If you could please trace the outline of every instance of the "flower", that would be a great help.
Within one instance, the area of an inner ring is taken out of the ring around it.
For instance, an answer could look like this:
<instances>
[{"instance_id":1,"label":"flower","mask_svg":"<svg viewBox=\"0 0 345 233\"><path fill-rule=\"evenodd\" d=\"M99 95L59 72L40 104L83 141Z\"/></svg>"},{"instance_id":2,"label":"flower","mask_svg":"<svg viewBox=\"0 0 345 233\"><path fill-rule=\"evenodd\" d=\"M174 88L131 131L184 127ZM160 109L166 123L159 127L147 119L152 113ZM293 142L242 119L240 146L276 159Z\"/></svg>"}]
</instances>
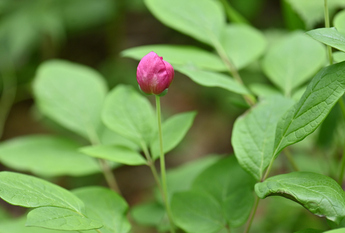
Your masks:
<instances>
[{"instance_id":1,"label":"flower","mask_svg":"<svg viewBox=\"0 0 345 233\"><path fill-rule=\"evenodd\" d=\"M174 70L172 66L168 62L164 61L162 57L160 57L154 52L150 52L142 58L138 65L137 70L137 81L141 90L147 94L152 94L159 95L163 93L170 85L173 79L174 75Z\"/></svg>"}]
</instances>

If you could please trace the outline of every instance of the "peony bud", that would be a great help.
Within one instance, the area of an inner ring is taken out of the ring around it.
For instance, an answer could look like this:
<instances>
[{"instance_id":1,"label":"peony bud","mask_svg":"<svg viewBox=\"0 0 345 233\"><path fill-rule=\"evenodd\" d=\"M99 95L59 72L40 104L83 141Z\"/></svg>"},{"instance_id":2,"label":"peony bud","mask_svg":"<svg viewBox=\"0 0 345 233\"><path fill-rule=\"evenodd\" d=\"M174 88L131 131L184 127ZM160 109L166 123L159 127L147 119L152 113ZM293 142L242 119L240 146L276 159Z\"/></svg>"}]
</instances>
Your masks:
<instances>
[{"instance_id":1,"label":"peony bud","mask_svg":"<svg viewBox=\"0 0 345 233\"><path fill-rule=\"evenodd\" d=\"M172 66L168 62L164 61L162 57L159 57L155 52L150 52L142 58L138 65L137 70L137 81L141 90L147 94L152 94L159 95L163 93L170 85L173 79L174 75L174 70Z\"/></svg>"}]
</instances>

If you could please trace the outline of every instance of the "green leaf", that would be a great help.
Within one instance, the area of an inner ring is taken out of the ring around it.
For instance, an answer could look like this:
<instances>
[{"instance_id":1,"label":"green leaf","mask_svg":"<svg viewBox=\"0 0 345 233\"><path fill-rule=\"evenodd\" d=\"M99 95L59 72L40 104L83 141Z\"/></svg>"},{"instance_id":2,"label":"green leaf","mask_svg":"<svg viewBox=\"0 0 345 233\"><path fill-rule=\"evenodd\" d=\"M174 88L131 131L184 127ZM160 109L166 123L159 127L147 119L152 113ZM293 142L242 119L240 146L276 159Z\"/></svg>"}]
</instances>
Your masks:
<instances>
[{"instance_id":1,"label":"green leaf","mask_svg":"<svg viewBox=\"0 0 345 233\"><path fill-rule=\"evenodd\" d=\"M237 69L244 68L252 62L256 60L262 55L266 48L266 40L262 33L258 30L250 26L243 24L231 24L227 25L223 31L220 41L224 49L234 64Z\"/></svg>"},{"instance_id":2,"label":"green leaf","mask_svg":"<svg viewBox=\"0 0 345 233\"><path fill-rule=\"evenodd\" d=\"M68 191L56 185L42 179L31 176L13 172L2 171L4 172L0 172L0 197L5 201L11 204L30 208L45 207L59 207L69 209L78 213L82 212L84 208L84 203L75 196Z\"/></svg>"},{"instance_id":3,"label":"green leaf","mask_svg":"<svg viewBox=\"0 0 345 233\"><path fill-rule=\"evenodd\" d=\"M307 34L316 40L342 51L345 52L345 35L344 35L340 33L334 28L319 28L307 32Z\"/></svg>"},{"instance_id":4,"label":"green leaf","mask_svg":"<svg viewBox=\"0 0 345 233\"><path fill-rule=\"evenodd\" d=\"M151 203L146 203L135 206L131 209L131 214L135 221L141 225L150 226L159 226L163 220L166 213L164 206L156 202L149 202Z\"/></svg>"},{"instance_id":5,"label":"green leaf","mask_svg":"<svg viewBox=\"0 0 345 233\"><path fill-rule=\"evenodd\" d=\"M249 89L256 95L260 97L263 97L273 95L282 95L282 94L279 90L272 86L267 84L261 83L253 83L249 85Z\"/></svg>"},{"instance_id":6,"label":"green leaf","mask_svg":"<svg viewBox=\"0 0 345 233\"><path fill-rule=\"evenodd\" d=\"M33 210L28 213L27 218L26 226L34 226L51 229L60 230L84 230L97 229L103 226L100 222L86 217L77 212L73 211L69 209L53 207L42 207Z\"/></svg>"},{"instance_id":7,"label":"green leaf","mask_svg":"<svg viewBox=\"0 0 345 233\"><path fill-rule=\"evenodd\" d=\"M210 233L217 232L225 227L226 223L222 215L222 208L217 201L211 195L198 192L194 191L183 192L177 193L173 196L171 204L171 208L174 220L177 226L190 233Z\"/></svg>"},{"instance_id":8,"label":"green leaf","mask_svg":"<svg viewBox=\"0 0 345 233\"><path fill-rule=\"evenodd\" d=\"M102 233L126 233L130 231L131 226L129 222L126 217L126 213L128 209L128 205L124 199L118 194L113 191L106 188L100 187L86 187L72 191L78 197L85 203L86 209L88 216L103 223L103 228L98 230Z\"/></svg>"},{"instance_id":9,"label":"green leaf","mask_svg":"<svg viewBox=\"0 0 345 233\"><path fill-rule=\"evenodd\" d=\"M192 46L176 45L147 45L133 48L127 49L121 52L122 56L132 58L137 60L141 60L145 55L152 51L163 57L163 59L167 61L173 65L178 65L182 66L187 65L192 65L198 68L202 69L218 71L225 71L226 69L225 65L219 57L213 53L201 49L197 47Z\"/></svg>"},{"instance_id":10,"label":"green leaf","mask_svg":"<svg viewBox=\"0 0 345 233\"><path fill-rule=\"evenodd\" d=\"M272 177L261 183L257 183L255 186L255 193L261 198L274 195L282 196L290 199L300 204L314 214L321 217L325 217L333 222L338 223L345 217L345 194L341 187L337 183L337 182L330 178L321 174L305 172L294 172L287 174L279 175Z\"/></svg>"},{"instance_id":11,"label":"green leaf","mask_svg":"<svg viewBox=\"0 0 345 233\"><path fill-rule=\"evenodd\" d=\"M306 24L307 28L311 28L313 27L318 23L322 23L324 20L324 0L312 0L314 1L306 0L286 0L287 2L291 4L292 8L299 14ZM340 8L345 7L345 2L342 0L331 0L333 1L328 1L328 7L331 14L336 10Z\"/></svg>"},{"instance_id":12,"label":"green leaf","mask_svg":"<svg viewBox=\"0 0 345 233\"><path fill-rule=\"evenodd\" d=\"M325 231L319 230L309 228L307 229L300 230L296 232L293 233L321 233Z\"/></svg>"},{"instance_id":13,"label":"green leaf","mask_svg":"<svg viewBox=\"0 0 345 233\"><path fill-rule=\"evenodd\" d=\"M293 89L299 86L312 77L325 63L325 50L322 45L301 32L294 32L270 47L262 63L264 72L274 84L284 91L286 96L290 96Z\"/></svg>"},{"instance_id":14,"label":"green leaf","mask_svg":"<svg viewBox=\"0 0 345 233\"><path fill-rule=\"evenodd\" d=\"M64 175L81 176L101 171L98 164L95 160L84 155L78 152L79 145L76 143L67 139L59 137L47 135L33 135L31 136L24 136L5 141L0 144L0 161L7 166L22 171L28 171L41 176L59 176Z\"/></svg>"},{"instance_id":15,"label":"green leaf","mask_svg":"<svg viewBox=\"0 0 345 233\"><path fill-rule=\"evenodd\" d=\"M44 229L46 228L36 227L27 227L25 226L26 222L26 217L22 217L18 218L9 220L6 220L6 222L1 222L0 227L0 232L5 233L60 233L62 232L58 230ZM69 233L77 233L77 231L69 231Z\"/></svg>"},{"instance_id":16,"label":"green leaf","mask_svg":"<svg viewBox=\"0 0 345 233\"><path fill-rule=\"evenodd\" d=\"M73 131L91 140L95 140L97 130L101 122L100 118L101 110L107 89L104 81L100 74L90 68L69 62L60 60L52 60L43 63L39 68L33 86L36 103L42 113L68 129Z\"/></svg>"},{"instance_id":17,"label":"green leaf","mask_svg":"<svg viewBox=\"0 0 345 233\"><path fill-rule=\"evenodd\" d=\"M94 146L89 146L81 148L80 151L85 154L94 157L104 159L118 163L129 165L142 165L146 164L146 161L140 153L129 148L121 146L103 145L98 145Z\"/></svg>"},{"instance_id":18,"label":"green leaf","mask_svg":"<svg viewBox=\"0 0 345 233\"><path fill-rule=\"evenodd\" d=\"M273 95L268 97L267 97L261 101L253 108L240 117L236 119L232 134L232 145L239 164L257 180L261 180L262 177L265 170L269 164L273 156L273 149L277 124L280 118L295 102L278 95Z\"/></svg>"},{"instance_id":19,"label":"green leaf","mask_svg":"<svg viewBox=\"0 0 345 233\"><path fill-rule=\"evenodd\" d=\"M326 231L323 233L345 233L345 228L340 228L339 229L329 230L331 231Z\"/></svg>"},{"instance_id":20,"label":"green leaf","mask_svg":"<svg viewBox=\"0 0 345 233\"><path fill-rule=\"evenodd\" d=\"M334 61L338 63L344 61L345 61L345 52L337 51L333 53L333 57Z\"/></svg>"},{"instance_id":21,"label":"green leaf","mask_svg":"<svg viewBox=\"0 0 345 233\"><path fill-rule=\"evenodd\" d=\"M246 87L241 84L240 84L233 79L227 75L219 73L209 71L199 70L192 67L175 67L176 70L184 74L200 85L210 87L219 87L229 91L232 92L239 94L249 94L249 92L246 88Z\"/></svg>"},{"instance_id":22,"label":"green leaf","mask_svg":"<svg viewBox=\"0 0 345 233\"><path fill-rule=\"evenodd\" d=\"M192 190L201 193L210 195L218 202L222 209L220 213L221 213L231 227L237 227L243 224L249 216L254 202L253 187L255 182L253 178L242 169L237 162L235 156L230 156L220 160L203 171L193 182Z\"/></svg>"},{"instance_id":23,"label":"green leaf","mask_svg":"<svg viewBox=\"0 0 345 233\"><path fill-rule=\"evenodd\" d=\"M307 136L316 130L316 129L323 121L339 98L344 94L345 88L345 83L344 79L345 71L345 61L331 66L326 67L319 71L307 87L306 91L298 102L279 120L276 131L275 150L274 155L277 156L280 151L287 146L303 140Z\"/></svg>"},{"instance_id":24,"label":"green leaf","mask_svg":"<svg viewBox=\"0 0 345 233\"><path fill-rule=\"evenodd\" d=\"M155 116L150 102L131 87L123 85L119 85L111 91L106 98L103 108L102 115L103 121L107 127L119 134L131 140L141 147L143 142L148 144L151 141L152 137L156 131Z\"/></svg>"},{"instance_id":25,"label":"green leaf","mask_svg":"<svg viewBox=\"0 0 345 233\"><path fill-rule=\"evenodd\" d=\"M218 39L225 24L225 17L224 12L220 3L216 1L202 0L190 0L187 2L183 0L167 0L163 1L159 0L144 0L145 4L153 15L164 24L176 30L177 30L205 43L212 45L212 41Z\"/></svg>"},{"instance_id":26,"label":"green leaf","mask_svg":"<svg viewBox=\"0 0 345 233\"><path fill-rule=\"evenodd\" d=\"M186 112L188 113L183 113L175 115L171 117L162 124L163 144L163 150L165 154L175 148L182 140L192 126L194 119L196 115L196 112ZM151 146L151 152L154 159L158 158L160 154L159 138L158 136L153 139Z\"/></svg>"},{"instance_id":27,"label":"green leaf","mask_svg":"<svg viewBox=\"0 0 345 233\"><path fill-rule=\"evenodd\" d=\"M334 27L342 34L345 35L345 10L343 10L336 14L336 16L334 18L333 23Z\"/></svg>"}]
</instances>

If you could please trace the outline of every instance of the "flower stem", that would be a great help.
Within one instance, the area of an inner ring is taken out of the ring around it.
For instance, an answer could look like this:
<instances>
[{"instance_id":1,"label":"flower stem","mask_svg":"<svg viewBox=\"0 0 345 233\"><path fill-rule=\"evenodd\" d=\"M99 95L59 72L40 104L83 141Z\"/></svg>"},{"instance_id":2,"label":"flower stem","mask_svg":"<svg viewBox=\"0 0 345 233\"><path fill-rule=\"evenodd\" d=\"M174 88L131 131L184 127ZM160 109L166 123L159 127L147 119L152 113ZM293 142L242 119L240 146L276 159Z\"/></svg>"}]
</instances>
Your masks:
<instances>
[{"instance_id":1,"label":"flower stem","mask_svg":"<svg viewBox=\"0 0 345 233\"><path fill-rule=\"evenodd\" d=\"M103 172L105 178L107 183L110 188L111 189L121 195L121 192L119 188L116 180L109 165L106 160L100 159L99 158L99 162Z\"/></svg>"},{"instance_id":2,"label":"flower stem","mask_svg":"<svg viewBox=\"0 0 345 233\"><path fill-rule=\"evenodd\" d=\"M246 225L246 227L244 231L244 233L248 233L251 227L251 225L253 221L258 205L260 200L258 196L256 196L254 204L254 206L251 213Z\"/></svg>"},{"instance_id":3,"label":"flower stem","mask_svg":"<svg viewBox=\"0 0 345 233\"><path fill-rule=\"evenodd\" d=\"M160 97L156 95L156 107L157 115L158 129L160 145L160 160L161 174L161 178L163 194L163 198L168 216L170 224L170 231L171 233L175 233L174 225L173 224L169 201L168 198L167 186L166 177L165 160L163 148L162 125L161 127L161 112L160 101Z\"/></svg>"},{"instance_id":4,"label":"flower stem","mask_svg":"<svg viewBox=\"0 0 345 233\"><path fill-rule=\"evenodd\" d=\"M339 185L342 186L344 174L345 166L345 145L344 148L341 162L340 171L338 181Z\"/></svg>"},{"instance_id":5,"label":"flower stem","mask_svg":"<svg viewBox=\"0 0 345 233\"><path fill-rule=\"evenodd\" d=\"M324 0L324 13L325 23L325 27L328 28L330 27L330 23L328 7L327 0ZM330 65L334 64L333 63L332 52L332 48L328 45L327 44L328 57Z\"/></svg>"}]
</instances>

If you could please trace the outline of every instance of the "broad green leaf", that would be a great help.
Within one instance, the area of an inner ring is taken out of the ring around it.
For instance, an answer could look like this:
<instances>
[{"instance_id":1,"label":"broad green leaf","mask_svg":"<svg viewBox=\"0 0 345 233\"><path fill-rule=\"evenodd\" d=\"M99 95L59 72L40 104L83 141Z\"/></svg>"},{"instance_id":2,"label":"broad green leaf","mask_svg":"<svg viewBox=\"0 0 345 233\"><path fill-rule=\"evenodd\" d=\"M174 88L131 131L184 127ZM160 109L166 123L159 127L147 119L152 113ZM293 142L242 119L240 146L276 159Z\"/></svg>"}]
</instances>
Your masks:
<instances>
[{"instance_id":1,"label":"broad green leaf","mask_svg":"<svg viewBox=\"0 0 345 233\"><path fill-rule=\"evenodd\" d=\"M210 71L199 70L195 68L191 67L175 67L176 70L184 74L200 85L210 87L219 87L229 91L232 92L239 94L249 94L249 92L246 88L246 87L241 84L240 84L233 79L227 75Z\"/></svg>"},{"instance_id":2,"label":"broad green leaf","mask_svg":"<svg viewBox=\"0 0 345 233\"><path fill-rule=\"evenodd\" d=\"M174 220L177 226L190 233L214 233L220 230L225 227L226 223L222 215L222 208L219 204L215 198L208 194L201 193L196 191L188 191L174 194L171 204L171 208Z\"/></svg>"},{"instance_id":3,"label":"broad green leaf","mask_svg":"<svg viewBox=\"0 0 345 233\"><path fill-rule=\"evenodd\" d=\"M100 138L99 138L102 145L109 145L124 146L130 148L134 150L138 150L139 148L140 147L130 140L111 130L103 125L103 127L99 130Z\"/></svg>"},{"instance_id":4,"label":"broad green leaf","mask_svg":"<svg viewBox=\"0 0 345 233\"><path fill-rule=\"evenodd\" d=\"M163 144L163 150L165 154L175 148L182 140L192 126L194 119L196 115L196 112L188 112L186 113L182 113L175 115L168 119L162 124ZM159 158L160 152L159 140L158 135L153 139L151 146L151 152L154 159Z\"/></svg>"},{"instance_id":5,"label":"broad green leaf","mask_svg":"<svg viewBox=\"0 0 345 233\"><path fill-rule=\"evenodd\" d=\"M45 207L59 207L68 209L80 214L84 211L84 206L83 202L74 195L68 191L56 185L42 179L31 176L13 172L8 172L4 171L0 173L0 197L5 201L11 204L30 208Z\"/></svg>"},{"instance_id":6,"label":"broad green leaf","mask_svg":"<svg viewBox=\"0 0 345 233\"><path fill-rule=\"evenodd\" d=\"M254 204L253 187L255 182L253 178L242 169L237 162L235 156L231 156L220 160L203 171L193 182L192 190L205 194L209 194L218 202L222 209L220 213L221 213L231 227L237 227L243 224L248 218L252 208L253 202Z\"/></svg>"},{"instance_id":7,"label":"broad green leaf","mask_svg":"<svg viewBox=\"0 0 345 233\"><path fill-rule=\"evenodd\" d=\"M165 214L166 216L166 212L163 205L159 203L155 202L149 202L151 203L146 203L135 206L131 209L131 214L134 220L141 225L150 226L159 226L162 222L164 219Z\"/></svg>"},{"instance_id":8,"label":"broad green leaf","mask_svg":"<svg viewBox=\"0 0 345 233\"><path fill-rule=\"evenodd\" d=\"M262 62L264 72L274 84L284 91L286 96L290 96L293 89L304 83L314 75L325 63L325 50L322 45L301 32L294 32L284 38L270 47Z\"/></svg>"},{"instance_id":9,"label":"broad green leaf","mask_svg":"<svg viewBox=\"0 0 345 233\"><path fill-rule=\"evenodd\" d=\"M90 140L95 140L97 130L101 122L100 118L101 110L105 97L107 89L102 76L92 69L84 66L61 60L52 60L43 63L39 68L35 78L33 87L36 102L39 108L42 113L68 129L73 131Z\"/></svg>"},{"instance_id":10,"label":"broad green leaf","mask_svg":"<svg viewBox=\"0 0 345 233\"><path fill-rule=\"evenodd\" d=\"M146 45L143 46L127 49L121 52L122 56L131 58L139 60L143 58L147 54L152 51L163 57L163 59L167 61L173 65L178 65L182 66L187 65L192 65L198 68L202 69L218 71L225 71L226 69L225 65L219 57L213 53L201 49L197 47L192 46L176 45Z\"/></svg>"},{"instance_id":11,"label":"broad green leaf","mask_svg":"<svg viewBox=\"0 0 345 233\"><path fill-rule=\"evenodd\" d=\"M260 97L263 97L273 95L282 95L282 94L279 90L272 86L267 84L261 83L253 83L249 85L249 89L256 95Z\"/></svg>"},{"instance_id":12,"label":"broad green leaf","mask_svg":"<svg viewBox=\"0 0 345 233\"><path fill-rule=\"evenodd\" d=\"M44 229L46 228L36 227L27 227L25 226L26 222L26 217L22 217L18 218L9 220L6 220L6 222L1 222L0 227L0 232L3 233L60 233L62 232L58 230ZM79 233L76 231L68 231L68 233Z\"/></svg>"},{"instance_id":13,"label":"broad green leaf","mask_svg":"<svg viewBox=\"0 0 345 233\"><path fill-rule=\"evenodd\" d=\"M30 211L27 216L26 226L33 226L51 229L60 230L84 230L97 229L103 226L100 222L86 217L77 212L73 211L69 209L53 207L41 207Z\"/></svg>"},{"instance_id":14,"label":"broad green leaf","mask_svg":"<svg viewBox=\"0 0 345 233\"><path fill-rule=\"evenodd\" d=\"M333 53L333 57L334 61L338 63L341 62L345 61L345 52L337 51Z\"/></svg>"},{"instance_id":15,"label":"broad green leaf","mask_svg":"<svg viewBox=\"0 0 345 233\"><path fill-rule=\"evenodd\" d=\"M286 0L287 2L291 4L292 8L299 14L304 21L306 25L307 28L311 28L313 27L318 23L322 23L324 20L324 0ZM328 1L328 6L329 10L331 13L338 9L338 8L345 7L345 2L342 0L330 0L332 1Z\"/></svg>"},{"instance_id":16,"label":"broad green leaf","mask_svg":"<svg viewBox=\"0 0 345 233\"><path fill-rule=\"evenodd\" d=\"M190 189L195 178L207 168L215 163L220 159L220 155L210 155L184 164L176 168L168 170L167 174L168 193L169 199L174 193L182 191L186 191Z\"/></svg>"},{"instance_id":17,"label":"broad green leaf","mask_svg":"<svg viewBox=\"0 0 345 233\"><path fill-rule=\"evenodd\" d=\"M337 14L334 18L333 23L334 27L342 34L345 35L345 10L343 10L338 13Z\"/></svg>"},{"instance_id":18,"label":"broad green leaf","mask_svg":"<svg viewBox=\"0 0 345 233\"><path fill-rule=\"evenodd\" d=\"M225 25L225 17L224 12L220 3L216 1L202 0L188 0L188 2L181 0L167 0L163 1L159 0L144 0L145 4L153 15L164 24L174 29L193 37L194 38L208 44L212 44L215 39L219 38L222 30Z\"/></svg>"},{"instance_id":19,"label":"broad green leaf","mask_svg":"<svg viewBox=\"0 0 345 233\"><path fill-rule=\"evenodd\" d=\"M0 161L7 166L22 171L28 171L41 176L59 176L64 175L81 176L97 172L101 172L98 163L93 159L78 152L79 144L64 138L47 135L34 135L32 136L24 136L5 141L0 144Z\"/></svg>"},{"instance_id":20,"label":"broad green leaf","mask_svg":"<svg viewBox=\"0 0 345 233\"><path fill-rule=\"evenodd\" d=\"M345 88L345 61L331 66L326 67L317 73L308 86L305 92L301 98L278 122L275 139L274 154L276 157L280 151L287 146L303 140L307 136L316 130L316 129L323 121L339 98L344 94Z\"/></svg>"},{"instance_id":21,"label":"broad green leaf","mask_svg":"<svg viewBox=\"0 0 345 233\"><path fill-rule=\"evenodd\" d=\"M342 51L345 52L345 35L344 35L340 33L334 28L319 28L307 32L307 34L316 40Z\"/></svg>"},{"instance_id":22,"label":"broad green leaf","mask_svg":"<svg viewBox=\"0 0 345 233\"><path fill-rule=\"evenodd\" d=\"M223 32L220 40L223 47L225 51L232 61L237 69L243 68L260 57L266 48L266 40L262 33L254 28L250 26L243 24L230 24L225 28Z\"/></svg>"},{"instance_id":23,"label":"broad green leaf","mask_svg":"<svg viewBox=\"0 0 345 233\"><path fill-rule=\"evenodd\" d=\"M107 127L119 134L131 140L140 146L144 143L148 143L152 140L152 135L156 132L155 117L152 106L151 105L147 98L141 95L130 86L118 85L107 96L103 107L102 116L103 121Z\"/></svg>"},{"instance_id":24,"label":"broad green leaf","mask_svg":"<svg viewBox=\"0 0 345 233\"><path fill-rule=\"evenodd\" d=\"M272 177L261 183L257 183L255 186L255 193L261 198L265 198L268 196L276 195L288 198L300 204L314 214L321 217L325 217L333 222L338 223L345 218L345 193L341 187L337 183L337 182L330 178L321 174L305 172L295 172L287 174L279 175Z\"/></svg>"},{"instance_id":25,"label":"broad green leaf","mask_svg":"<svg viewBox=\"0 0 345 233\"><path fill-rule=\"evenodd\" d=\"M326 231L323 233L345 233L345 228L340 228L339 229L329 230L331 231Z\"/></svg>"},{"instance_id":26,"label":"broad green leaf","mask_svg":"<svg viewBox=\"0 0 345 233\"><path fill-rule=\"evenodd\" d=\"M128 205L124 199L118 194L113 191L106 188L100 187L86 187L72 191L78 197L85 203L86 211L89 217L94 219L102 223L103 227L98 230L102 233L126 233L130 231L131 226L129 222L126 217L126 213L128 209ZM91 233L96 231L90 231Z\"/></svg>"},{"instance_id":27,"label":"broad green leaf","mask_svg":"<svg viewBox=\"0 0 345 233\"><path fill-rule=\"evenodd\" d=\"M239 164L257 180L261 180L262 177L265 170L269 164L273 156L273 149L277 124L280 118L294 103L291 99L287 99L278 95L274 95L267 97L261 101L253 108L240 117L236 119L232 134L232 145Z\"/></svg>"},{"instance_id":28,"label":"broad green leaf","mask_svg":"<svg viewBox=\"0 0 345 233\"><path fill-rule=\"evenodd\" d=\"M138 152L126 147L121 146L103 145L98 145L94 146L89 146L81 148L80 151L85 154L90 156L107 160L112 161L118 163L129 165L142 165L146 164L146 161L142 155Z\"/></svg>"}]
</instances>

